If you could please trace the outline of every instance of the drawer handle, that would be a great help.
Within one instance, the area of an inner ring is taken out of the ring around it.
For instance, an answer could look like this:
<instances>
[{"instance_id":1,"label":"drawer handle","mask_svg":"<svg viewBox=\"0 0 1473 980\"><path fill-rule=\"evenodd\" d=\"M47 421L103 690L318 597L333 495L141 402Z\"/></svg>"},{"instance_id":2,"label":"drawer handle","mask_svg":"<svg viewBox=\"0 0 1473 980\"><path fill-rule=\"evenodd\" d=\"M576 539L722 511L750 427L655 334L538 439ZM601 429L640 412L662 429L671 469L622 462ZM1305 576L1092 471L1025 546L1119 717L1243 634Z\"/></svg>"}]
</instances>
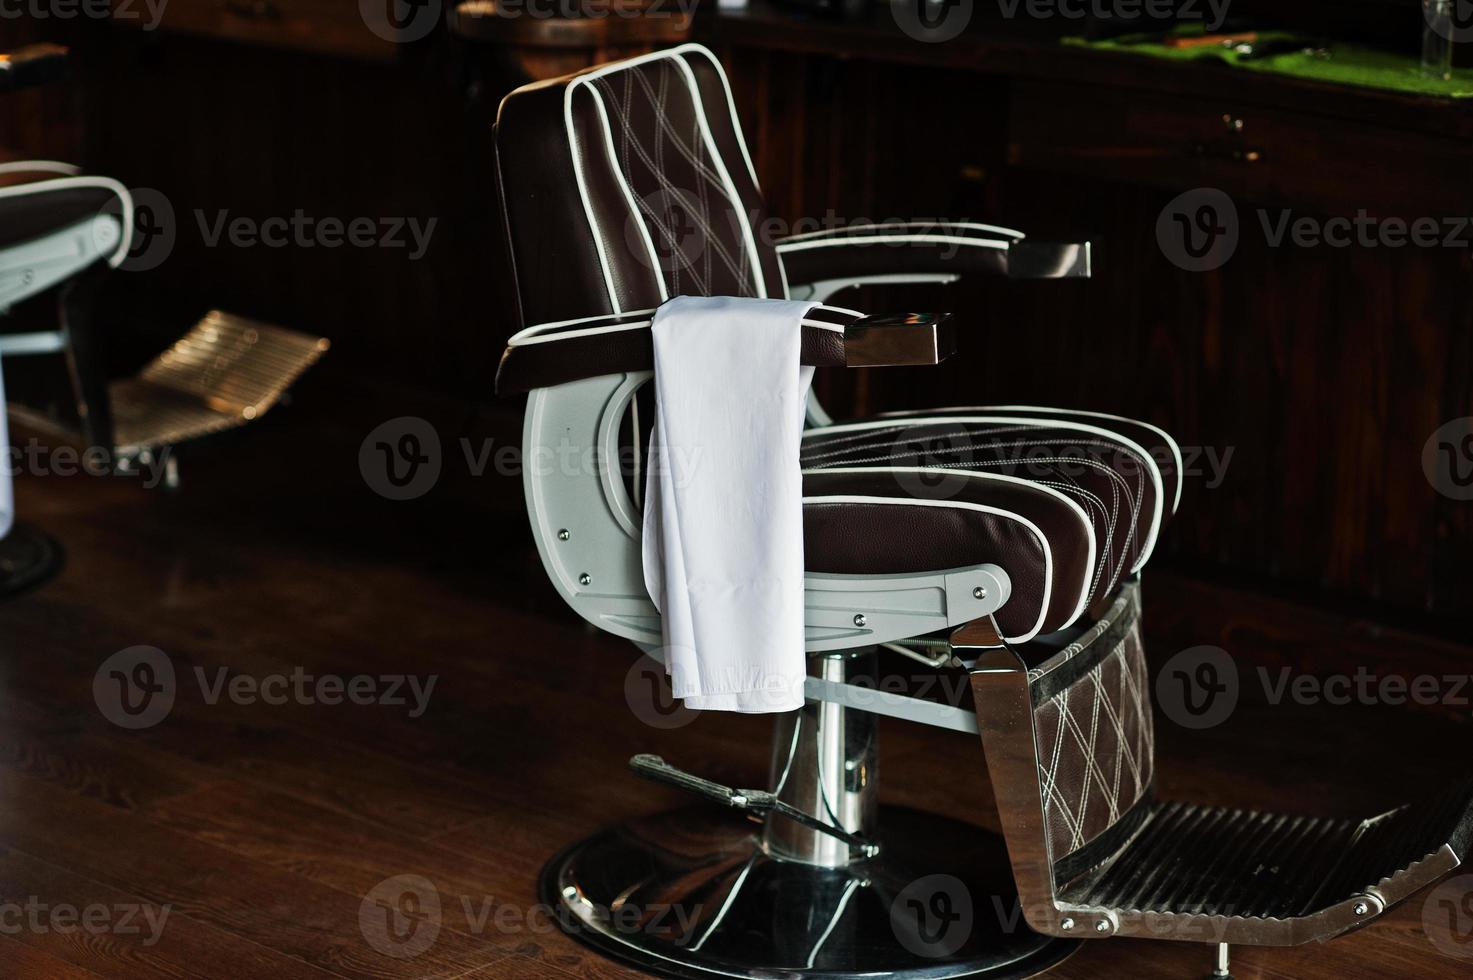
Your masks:
<instances>
[{"instance_id":1,"label":"drawer handle","mask_svg":"<svg viewBox=\"0 0 1473 980\"><path fill-rule=\"evenodd\" d=\"M227 12L238 17L257 20L273 20L280 19L281 13L279 8L268 0L226 0L224 7Z\"/></svg>"},{"instance_id":2,"label":"drawer handle","mask_svg":"<svg viewBox=\"0 0 1473 980\"><path fill-rule=\"evenodd\" d=\"M1262 162L1264 158L1263 150L1256 148L1245 147L1238 145L1210 145L1202 143L1195 143L1192 149L1192 155L1200 158L1249 164L1256 164Z\"/></svg>"}]
</instances>

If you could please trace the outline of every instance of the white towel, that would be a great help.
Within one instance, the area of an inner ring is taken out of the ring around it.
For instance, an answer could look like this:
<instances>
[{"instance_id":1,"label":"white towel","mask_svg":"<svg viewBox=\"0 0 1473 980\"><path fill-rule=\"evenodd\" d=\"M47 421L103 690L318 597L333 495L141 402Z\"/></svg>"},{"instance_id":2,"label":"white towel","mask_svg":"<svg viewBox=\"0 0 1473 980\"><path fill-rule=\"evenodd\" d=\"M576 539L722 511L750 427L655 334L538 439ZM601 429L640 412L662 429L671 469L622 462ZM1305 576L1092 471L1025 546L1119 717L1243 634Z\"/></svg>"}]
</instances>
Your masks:
<instances>
[{"instance_id":1,"label":"white towel","mask_svg":"<svg viewBox=\"0 0 1473 980\"><path fill-rule=\"evenodd\" d=\"M674 694L692 708L754 712L780 712L802 707L805 678L802 495L799 455L807 395L814 369L800 365L801 321L814 303L763 299L676 297L657 309L653 320L656 414L650 445L644 514L642 555L646 585L662 616L665 661Z\"/></svg>"}]
</instances>

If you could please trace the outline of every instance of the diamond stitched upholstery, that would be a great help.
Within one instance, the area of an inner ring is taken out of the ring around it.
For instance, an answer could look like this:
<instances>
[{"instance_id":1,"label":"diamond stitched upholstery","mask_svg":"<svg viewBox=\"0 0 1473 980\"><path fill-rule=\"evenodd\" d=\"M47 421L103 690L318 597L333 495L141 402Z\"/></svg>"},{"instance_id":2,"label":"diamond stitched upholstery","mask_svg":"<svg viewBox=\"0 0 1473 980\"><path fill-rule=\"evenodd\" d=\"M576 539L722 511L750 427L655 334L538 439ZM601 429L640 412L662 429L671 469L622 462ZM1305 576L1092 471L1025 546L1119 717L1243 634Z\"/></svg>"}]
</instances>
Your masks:
<instances>
[{"instance_id":1,"label":"diamond stitched upholstery","mask_svg":"<svg viewBox=\"0 0 1473 980\"><path fill-rule=\"evenodd\" d=\"M1141 637L1138 587L1131 583L1107 612L1083 637L1029 674L1035 693L1034 725L1045 828L1054 862L1088 844L1121 818L1150 790L1154 773L1153 722L1147 667ZM1049 685L1049 676L1070 671L1070 664L1083 655L1090 662L1064 685Z\"/></svg>"},{"instance_id":2,"label":"diamond stitched upholstery","mask_svg":"<svg viewBox=\"0 0 1473 980\"><path fill-rule=\"evenodd\" d=\"M595 80L610 122L616 163L629 187L649 243L632 227L630 248L653 247L655 254L649 261L662 272L669 295L758 295L750 256L737 216L740 204L731 197L701 134L701 118L682 73L671 61L654 61Z\"/></svg>"}]
</instances>

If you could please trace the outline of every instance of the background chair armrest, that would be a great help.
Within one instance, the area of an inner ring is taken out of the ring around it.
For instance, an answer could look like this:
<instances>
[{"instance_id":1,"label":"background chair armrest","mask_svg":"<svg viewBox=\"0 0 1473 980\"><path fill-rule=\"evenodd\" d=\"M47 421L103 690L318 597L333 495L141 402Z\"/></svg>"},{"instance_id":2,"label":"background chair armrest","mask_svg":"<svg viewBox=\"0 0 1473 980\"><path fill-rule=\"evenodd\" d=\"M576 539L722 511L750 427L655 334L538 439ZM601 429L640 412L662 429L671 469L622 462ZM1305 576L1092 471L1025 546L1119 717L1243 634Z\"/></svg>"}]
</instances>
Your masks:
<instances>
[{"instance_id":1,"label":"background chair armrest","mask_svg":"<svg viewBox=\"0 0 1473 980\"><path fill-rule=\"evenodd\" d=\"M653 370L654 357L650 327L653 310L533 326L513 335L501 360L496 381L497 394L524 392L599 376ZM871 316L833 307L817 306L811 310L802 325L802 364L817 367L935 365L955 351L955 338L949 315L912 313Z\"/></svg>"},{"instance_id":2,"label":"background chair armrest","mask_svg":"<svg viewBox=\"0 0 1473 980\"><path fill-rule=\"evenodd\" d=\"M823 299L846 286L870 283L947 281L967 275L1005 275L1013 279L1089 277L1090 273L1090 243L1051 243L1028 240L1017 230L971 223L928 222L861 226L794 236L778 241L777 247L791 289L796 297L807 290L810 298Z\"/></svg>"},{"instance_id":3,"label":"background chair armrest","mask_svg":"<svg viewBox=\"0 0 1473 980\"><path fill-rule=\"evenodd\" d=\"M0 92L14 91L63 78L67 71L68 49L59 45L48 43L38 43L0 54Z\"/></svg>"}]
</instances>

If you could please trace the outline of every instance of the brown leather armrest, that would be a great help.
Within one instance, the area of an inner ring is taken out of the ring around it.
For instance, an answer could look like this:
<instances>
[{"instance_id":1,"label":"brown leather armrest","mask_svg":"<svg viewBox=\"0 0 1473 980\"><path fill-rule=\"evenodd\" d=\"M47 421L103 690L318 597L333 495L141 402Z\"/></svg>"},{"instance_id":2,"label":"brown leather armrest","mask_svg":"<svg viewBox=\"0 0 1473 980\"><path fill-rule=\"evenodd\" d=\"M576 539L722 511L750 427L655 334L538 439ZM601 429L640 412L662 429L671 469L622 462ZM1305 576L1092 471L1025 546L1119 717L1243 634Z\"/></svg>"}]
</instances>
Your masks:
<instances>
[{"instance_id":1,"label":"brown leather armrest","mask_svg":"<svg viewBox=\"0 0 1473 980\"><path fill-rule=\"evenodd\" d=\"M654 362L649 310L642 313L560 325L541 332L524 332L513 338L503 355L496 380L497 394L523 392L603 375L652 370ZM955 337L949 315L909 313L866 317L829 307L815 307L802 329L801 363L815 367L935 365L955 351ZM826 328L817 323L843 327L842 331Z\"/></svg>"},{"instance_id":2,"label":"brown leather armrest","mask_svg":"<svg viewBox=\"0 0 1473 980\"><path fill-rule=\"evenodd\" d=\"M796 236L776 243L789 283L793 286L885 276L1005 276L1012 279L1059 278L1088 278L1091 274L1091 251L1089 242L1065 243L1035 241L1022 237L1020 232L962 223L935 222L873 225Z\"/></svg>"}]
</instances>

